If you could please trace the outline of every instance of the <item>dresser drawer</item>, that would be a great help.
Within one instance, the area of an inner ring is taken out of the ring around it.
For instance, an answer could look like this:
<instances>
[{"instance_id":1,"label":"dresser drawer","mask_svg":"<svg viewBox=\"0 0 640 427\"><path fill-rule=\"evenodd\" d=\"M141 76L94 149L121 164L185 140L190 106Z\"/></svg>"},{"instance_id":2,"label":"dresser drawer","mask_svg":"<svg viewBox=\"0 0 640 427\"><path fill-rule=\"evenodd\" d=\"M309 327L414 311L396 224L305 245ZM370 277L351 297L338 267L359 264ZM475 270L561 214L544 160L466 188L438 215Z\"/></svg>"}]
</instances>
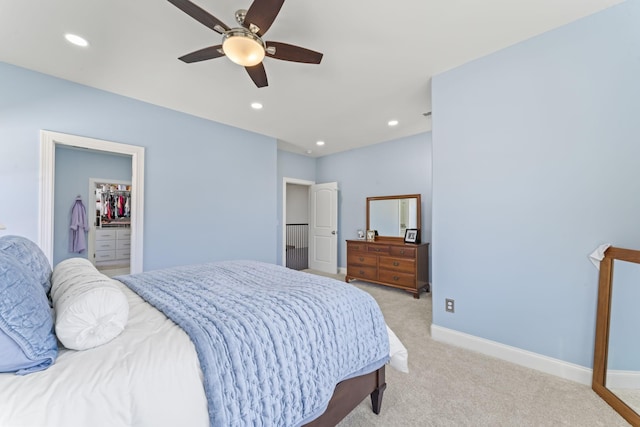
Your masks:
<instances>
[{"instance_id":1,"label":"dresser drawer","mask_svg":"<svg viewBox=\"0 0 640 427\"><path fill-rule=\"evenodd\" d=\"M364 243L354 243L348 242L347 247L348 252L366 252L367 250L367 245Z\"/></svg>"},{"instance_id":2,"label":"dresser drawer","mask_svg":"<svg viewBox=\"0 0 640 427\"><path fill-rule=\"evenodd\" d=\"M101 251L112 250L116 249L116 244L115 240L97 240L95 243L95 251Z\"/></svg>"},{"instance_id":3,"label":"dresser drawer","mask_svg":"<svg viewBox=\"0 0 640 427\"><path fill-rule=\"evenodd\" d=\"M116 230L116 233L117 239L130 239L131 235L131 230L128 228L124 229L120 229Z\"/></svg>"},{"instance_id":4,"label":"dresser drawer","mask_svg":"<svg viewBox=\"0 0 640 427\"><path fill-rule=\"evenodd\" d=\"M110 250L108 251L96 251L95 254L95 261L97 262L106 261L110 261L115 259L115 254L116 254L115 250Z\"/></svg>"},{"instance_id":5,"label":"dresser drawer","mask_svg":"<svg viewBox=\"0 0 640 427\"><path fill-rule=\"evenodd\" d=\"M377 280L377 267L350 265L350 263L347 267L347 276L367 280Z\"/></svg>"},{"instance_id":6,"label":"dresser drawer","mask_svg":"<svg viewBox=\"0 0 640 427\"><path fill-rule=\"evenodd\" d=\"M414 258L415 260L416 252L416 248L400 246L392 246L390 249L390 255L397 257L401 257Z\"/></svg>"},{"instance_id":7,"label":"dresser drawer","mask_svg":"<svg viewBox=\"0 0 640 427\"><path fill-rule=\"evenodd\" d=\"M131 245L131 241L129 240L122 240L118 239L116 242L116 249L120 250L121 249L129 249Z\"/></svg>"},{"instance_id":8,"label":"dresser drawer","mask_svg":"<svg viewBox=\"0 0 640 427\"><path fill-rule=\"evenodd\" d=\"M350 265L366 266L370 266L377 267L377 257L374 255L367 255L363 253L349 253L347 259L347 264Z\"/></svg>"},{"instance_id":9,"label":"dresser drawer","mask_svg":"<svg viewBox=\"0 0 640 427\"><path fill-rule=\"evenodd\" d=\"M416 284L416 278L415 274L411 274L402 272L386 270L381 270L377 273L379 273L379 280L390 284L397 285L410 288L415 288Z\"/></svg>"},{"instance_id":10,"label":"dresser drawer","mask_svg":"<svg viewBox=\"0 0 640 427\"><path fill-rule=\"evenodd\" d=\"M95 240L115 240L116 236L116 234L115 230L103 229L96 229L95 234Z\"/></svg>"},{"instance_id":11,"label":"dresser drawer","mask_svg":"<svg viewBox=\"0 0 640 427\"><path fill-rule=\"evenodd\" d=\"M115 251L115 259L122 260L126 260L130 259L130 250L128 249L119 249Z\"/></svg>"},{"instance_id":12,"label":"dresser drawer","mask_svg":"<svg viewBox=\"0 0 640 427\"><path fill-rule=\"evenodd\" d=\"M389 254L390 248L389 246L383 245L368 245L367 247L367 251L372 253L385 254Z\"/></svg>"},{"instance_id":13,"label":"dresser drawer","mask_svg":"<svg viewBox=\"0 0 640 427\"><path fill-rule=\"evenodd\" d=\"M415 260L411 259L396 258L386 257L379 257L379 267L382 269L387 269L404 272L412 274L415 273Z\"/></svg>"}]
</instances>

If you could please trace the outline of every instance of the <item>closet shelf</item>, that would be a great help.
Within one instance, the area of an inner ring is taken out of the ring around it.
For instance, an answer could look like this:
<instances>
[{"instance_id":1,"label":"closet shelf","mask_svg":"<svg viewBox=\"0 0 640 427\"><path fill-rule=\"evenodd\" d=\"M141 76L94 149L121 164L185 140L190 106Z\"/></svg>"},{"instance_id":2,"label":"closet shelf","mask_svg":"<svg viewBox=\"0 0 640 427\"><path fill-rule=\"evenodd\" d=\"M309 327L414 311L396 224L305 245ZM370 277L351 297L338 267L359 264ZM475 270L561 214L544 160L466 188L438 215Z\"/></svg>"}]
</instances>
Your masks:
<instances>
[{"instance_id":1,"label":"closet shelf","mask_svg":"<svg viewBox=\"0 0 640 427\"><path fill-rule=\"evenodd\" d=\"M109 228L126 227L130 227L131 223L130 221L120 221L108 222L102 221L100 228Z\"/></svg>"}]
</instances>

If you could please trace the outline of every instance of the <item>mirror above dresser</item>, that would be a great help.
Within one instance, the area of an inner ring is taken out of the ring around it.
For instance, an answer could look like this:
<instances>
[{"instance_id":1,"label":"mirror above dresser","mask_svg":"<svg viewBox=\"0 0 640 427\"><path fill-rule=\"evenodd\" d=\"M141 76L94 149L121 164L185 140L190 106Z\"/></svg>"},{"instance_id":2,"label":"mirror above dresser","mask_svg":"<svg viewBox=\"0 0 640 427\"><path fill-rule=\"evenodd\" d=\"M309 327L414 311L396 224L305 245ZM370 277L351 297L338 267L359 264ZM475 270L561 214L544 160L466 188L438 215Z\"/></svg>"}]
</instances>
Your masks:
<instances>
[{"instance_id":1,"label":"mirror above dresser","mask_svg":"<svg viewBox=\"0 0 640 427\"><path fill-rule=\"evenodd\" d=\"M390 239L403 241L406 229L421 229L421 199L420 194L410 194L408 195L400 195L368 197L366 203L366 208L367 216L366 220L367 230L377 230L379 239L383 240Z\"/></svg>"}]
</instances>

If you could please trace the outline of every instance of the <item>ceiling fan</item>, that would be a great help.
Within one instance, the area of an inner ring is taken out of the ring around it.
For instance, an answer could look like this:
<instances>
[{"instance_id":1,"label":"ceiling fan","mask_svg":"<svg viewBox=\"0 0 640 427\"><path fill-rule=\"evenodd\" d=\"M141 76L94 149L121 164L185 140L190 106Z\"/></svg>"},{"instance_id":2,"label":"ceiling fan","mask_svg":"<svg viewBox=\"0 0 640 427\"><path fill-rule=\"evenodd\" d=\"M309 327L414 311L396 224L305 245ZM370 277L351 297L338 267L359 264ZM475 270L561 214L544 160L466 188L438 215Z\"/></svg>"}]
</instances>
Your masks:
<instances>
[{"instance_id":1,"label":"ceiling fan","mask_svg":"<svg viewBox=\"0 0 640 427\"><path fill-rule=\"evenodd\" d=\"M258 88L268 86L266 72L262 61L265 56L281 60L313 64L319 64L323 57L322 53L285 43L265 41L262 38L277 16L285 0L254 0L248 10L241 9L235 12L235 18L240 27L230 28L221 21L189 0L168 0L168 1L199 22L222 35L222 44L208 47L187 54L178 58L187 64L226 56L233 62L245 67L249 75Z\"/></svg>"}]
</instances>

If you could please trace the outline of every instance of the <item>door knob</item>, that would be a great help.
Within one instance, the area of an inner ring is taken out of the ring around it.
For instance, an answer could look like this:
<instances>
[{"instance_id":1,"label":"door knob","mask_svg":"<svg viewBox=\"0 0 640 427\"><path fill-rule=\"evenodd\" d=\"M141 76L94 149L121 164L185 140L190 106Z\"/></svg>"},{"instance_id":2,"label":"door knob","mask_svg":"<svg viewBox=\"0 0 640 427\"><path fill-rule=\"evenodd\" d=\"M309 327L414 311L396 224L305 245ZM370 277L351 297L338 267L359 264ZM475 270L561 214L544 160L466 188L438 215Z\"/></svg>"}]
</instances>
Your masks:
<instances>
[{"instance_id":1,"label":"door knob","mask_svg":"<svg viewBox=\"0 0 640 427\"><path fill-rule=\"evenodd\" d=\"M336 233L336 231L334 230L330 233L333 235L337 234Z\"/></svg>"}]
</instances>

